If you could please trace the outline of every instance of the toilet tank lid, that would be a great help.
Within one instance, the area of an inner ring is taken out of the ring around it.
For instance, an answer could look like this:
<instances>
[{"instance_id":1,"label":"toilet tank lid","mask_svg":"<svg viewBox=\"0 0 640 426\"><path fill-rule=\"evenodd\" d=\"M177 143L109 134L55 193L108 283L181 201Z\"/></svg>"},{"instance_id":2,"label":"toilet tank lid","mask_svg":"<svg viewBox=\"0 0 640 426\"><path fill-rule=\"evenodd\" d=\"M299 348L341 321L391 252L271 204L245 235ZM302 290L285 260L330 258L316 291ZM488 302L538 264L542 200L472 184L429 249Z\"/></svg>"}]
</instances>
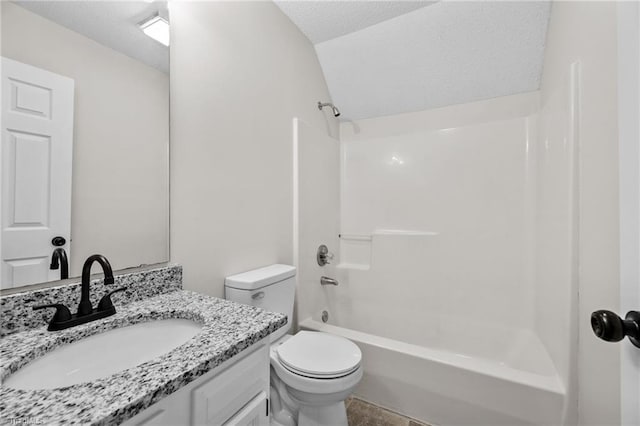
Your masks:
<instances>
[{"instance_id":1,"label":"toilet tank lid","mask_svg":"<svg viewBox=\"0 0 640 426\"><path fill-rule=\"evenodd\" d=\"M296 272L296 268L293 266L281 264L275 264L264 267L234 275L225 278L225 286L232 288L246 290L254 290L276 283L295 276Z\"/></svg>"}]
</instances>

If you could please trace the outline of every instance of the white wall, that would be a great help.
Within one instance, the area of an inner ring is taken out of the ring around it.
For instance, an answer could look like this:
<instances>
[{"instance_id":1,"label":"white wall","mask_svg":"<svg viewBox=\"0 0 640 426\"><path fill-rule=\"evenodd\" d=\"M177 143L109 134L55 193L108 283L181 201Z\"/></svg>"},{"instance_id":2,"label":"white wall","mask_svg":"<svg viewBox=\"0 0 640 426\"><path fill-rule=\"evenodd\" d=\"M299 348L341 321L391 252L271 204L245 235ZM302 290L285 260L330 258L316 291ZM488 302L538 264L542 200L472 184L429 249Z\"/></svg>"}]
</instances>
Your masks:
<instances>
[{"instance_id":1,"label":"white wall","mask_svg":"<svg viewBox=\"0 0 640 426\"><path fill-rule=\"evenodd\" d=\"M75 79L75 110L72 197L72 248L70 276L79 276L84 258L95 253L105 254L115 269L168 261L168 119L169 103L168 76L163 73L4 0L2 4L2 55L12 59Z\"/></svg>"},{"instance_id":2,"label":"white wall","mask_svg":"<svg viewBox=\"0 0 640 426\"><path fill-rule=\"evenodd\" d=\"M404 298L408 311L466 318L487 323L504 324L517 328L533 328L533 285L529 271L531 239L527 158L529 140L535 139L536 119L530 116L538 107L537 92L413 113L341 124L342 159L341 234L373 236L370 249L343 237L341 261L348 270L351 264L358 264L350 273L351 280L365 280L363 299L378 293L379 302L383 304L398 297ZM415 243L416 236L377 234L381 230L433 232L438 236L425 236L424 244ZM371 250L363 255L357 250ZM378 256L386 249L388 255Z\"/></svg>"},{"instance_id":3,"label":"white wall","mask_svg":"<svg viewBox=\"0 0 640 426\"><path fill-rule=\"evenodd\" d=\"M317 109L316 102L329 100L329 94L312 45L274 4L269 2L175 2L170 4L172 25L171 72L171 260L184 265L184 288L222 297L224 276L277 262L291 264L293 260L293 169L292 120L295 115L316 128L338 134L336 121Z\"/></svg>"},{"instance_id":4,"label":"white wall","mask_svg":"<svg viewBox=\"0 0 640 426\"><path fill-rule=\"evenodd\" d=\"M578 197L579 263L578 275L579 307L576 320L579 329L577 362L578 374L578 424L583 425L615 425L620 423L620 345L608 344L597 339L590 329L590 312L600 309L619 310L619 300L618 166L617 131L617 71L616 2L555 2L552 8L547 39L541 91L543 109L552 105L555 96L565 96L570 65L577 60L580 65L579 92L578 156L579 168L577 172ZM549 328L547 332L562 335L563 323ZM550 184L559 179L566 179L566 174L550 178ZM561 138L552 142L556 144L565 143ZM543 304L539 307L542 314L547 307ZM562 243L567 246L566 238ZM571 362L576 365L575 357Z\"/></svg>"}]
</instances>

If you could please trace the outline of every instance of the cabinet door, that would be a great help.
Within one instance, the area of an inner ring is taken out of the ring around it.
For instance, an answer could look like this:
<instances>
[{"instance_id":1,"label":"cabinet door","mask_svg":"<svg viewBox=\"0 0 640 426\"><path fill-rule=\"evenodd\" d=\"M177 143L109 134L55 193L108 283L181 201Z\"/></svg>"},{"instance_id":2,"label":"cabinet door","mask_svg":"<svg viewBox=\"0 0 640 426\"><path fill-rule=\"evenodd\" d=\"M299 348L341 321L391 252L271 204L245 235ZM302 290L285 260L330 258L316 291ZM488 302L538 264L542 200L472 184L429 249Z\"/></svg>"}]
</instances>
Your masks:
<instances>
[{"instance_id":1,"label":"cabinet door","mask_svg":"<svg viewBox=\"0 0 640 426\"><path fill-rule=\"evenodd\" d=\"M238 361L229 368L195 388L192 393L193 410L192 415L192 426L218 426L227 422L258 396L262 393L268 396L269 384L269 347L265 345Z\"/></svg>"},{"instance_id":2,"label":"cabinet door","mask_svg":"<svg viewBox=\"0 0 640 426\"><path fill-rule=\"evenodd\" d=\"M174 426L189 425L190 406L189 393L187 392L178 391L161 400L122 424L121 426Z\"/></svg>"},{"instance_id":3,"label":"cabinet door","mask_svg":"<svg viewBox=\"0 0 640 426\"><path fill-rule=\"evenodd\" d=\"M261 392L235 415L224 424L224 426L267 426L269 423L267 400L267 396L265 392Z\"/></svg>"}]
</instances>

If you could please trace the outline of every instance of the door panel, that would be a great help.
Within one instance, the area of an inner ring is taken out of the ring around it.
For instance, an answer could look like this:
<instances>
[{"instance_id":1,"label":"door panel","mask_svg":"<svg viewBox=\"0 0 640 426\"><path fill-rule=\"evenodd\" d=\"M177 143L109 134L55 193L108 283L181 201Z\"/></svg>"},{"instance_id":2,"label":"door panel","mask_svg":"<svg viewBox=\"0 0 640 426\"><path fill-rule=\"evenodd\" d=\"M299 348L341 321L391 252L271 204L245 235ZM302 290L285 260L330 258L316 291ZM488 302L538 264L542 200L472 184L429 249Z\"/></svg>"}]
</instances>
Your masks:
<instances>
[{"instance_id":1,"label":"door panel","mask_svg":"<svg viewBox=\"0 0 640 426\"><path fill-rule=\"evenodd\" d=\"M16 286L26 285L35 282L42 282L48 280L48 273L49 259L47 255L43 257L29 258L23 258L15 260L10 260L6 261L5 266L7 275L12 283Z\"/></svg>"},{"instance_id":2,"label":"door panel","mask_svg":"<svg viewBox=\"0 0 640 426\"><path fill-rule=\"evenodd\" d=\"M49 222L49 216L48 201L50 193L49 182L49 165L51 161L51 139L43 135L35 135L12 131L8 131L7 156L11 166L7 179L8 199L13 201L14 205L7 224L8 228L36 226L47 226Z\"/></svg>"}]
</instances>

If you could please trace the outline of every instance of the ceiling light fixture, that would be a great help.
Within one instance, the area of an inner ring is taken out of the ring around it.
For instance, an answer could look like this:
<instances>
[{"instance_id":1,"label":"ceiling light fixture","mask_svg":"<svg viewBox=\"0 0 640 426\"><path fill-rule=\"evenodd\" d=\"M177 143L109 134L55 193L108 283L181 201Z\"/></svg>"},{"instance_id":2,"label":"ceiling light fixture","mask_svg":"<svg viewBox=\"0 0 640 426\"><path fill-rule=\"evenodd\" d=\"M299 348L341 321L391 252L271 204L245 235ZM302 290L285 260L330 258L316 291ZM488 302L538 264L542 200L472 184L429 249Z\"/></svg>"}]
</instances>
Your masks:
<instances>
[{"instance_id":1,"label":"ceiling light fixture","mask_svg":"<svg viewBox=\"0 0 640 426\"><path fill-rule=\"evenodd\" d=\"M155 15L150 18L146 20L139 24L139 26L146 35L166 46L169 46L170 37L169 24L167 20L158 15Z\"/></svg>"}]
</instances>

